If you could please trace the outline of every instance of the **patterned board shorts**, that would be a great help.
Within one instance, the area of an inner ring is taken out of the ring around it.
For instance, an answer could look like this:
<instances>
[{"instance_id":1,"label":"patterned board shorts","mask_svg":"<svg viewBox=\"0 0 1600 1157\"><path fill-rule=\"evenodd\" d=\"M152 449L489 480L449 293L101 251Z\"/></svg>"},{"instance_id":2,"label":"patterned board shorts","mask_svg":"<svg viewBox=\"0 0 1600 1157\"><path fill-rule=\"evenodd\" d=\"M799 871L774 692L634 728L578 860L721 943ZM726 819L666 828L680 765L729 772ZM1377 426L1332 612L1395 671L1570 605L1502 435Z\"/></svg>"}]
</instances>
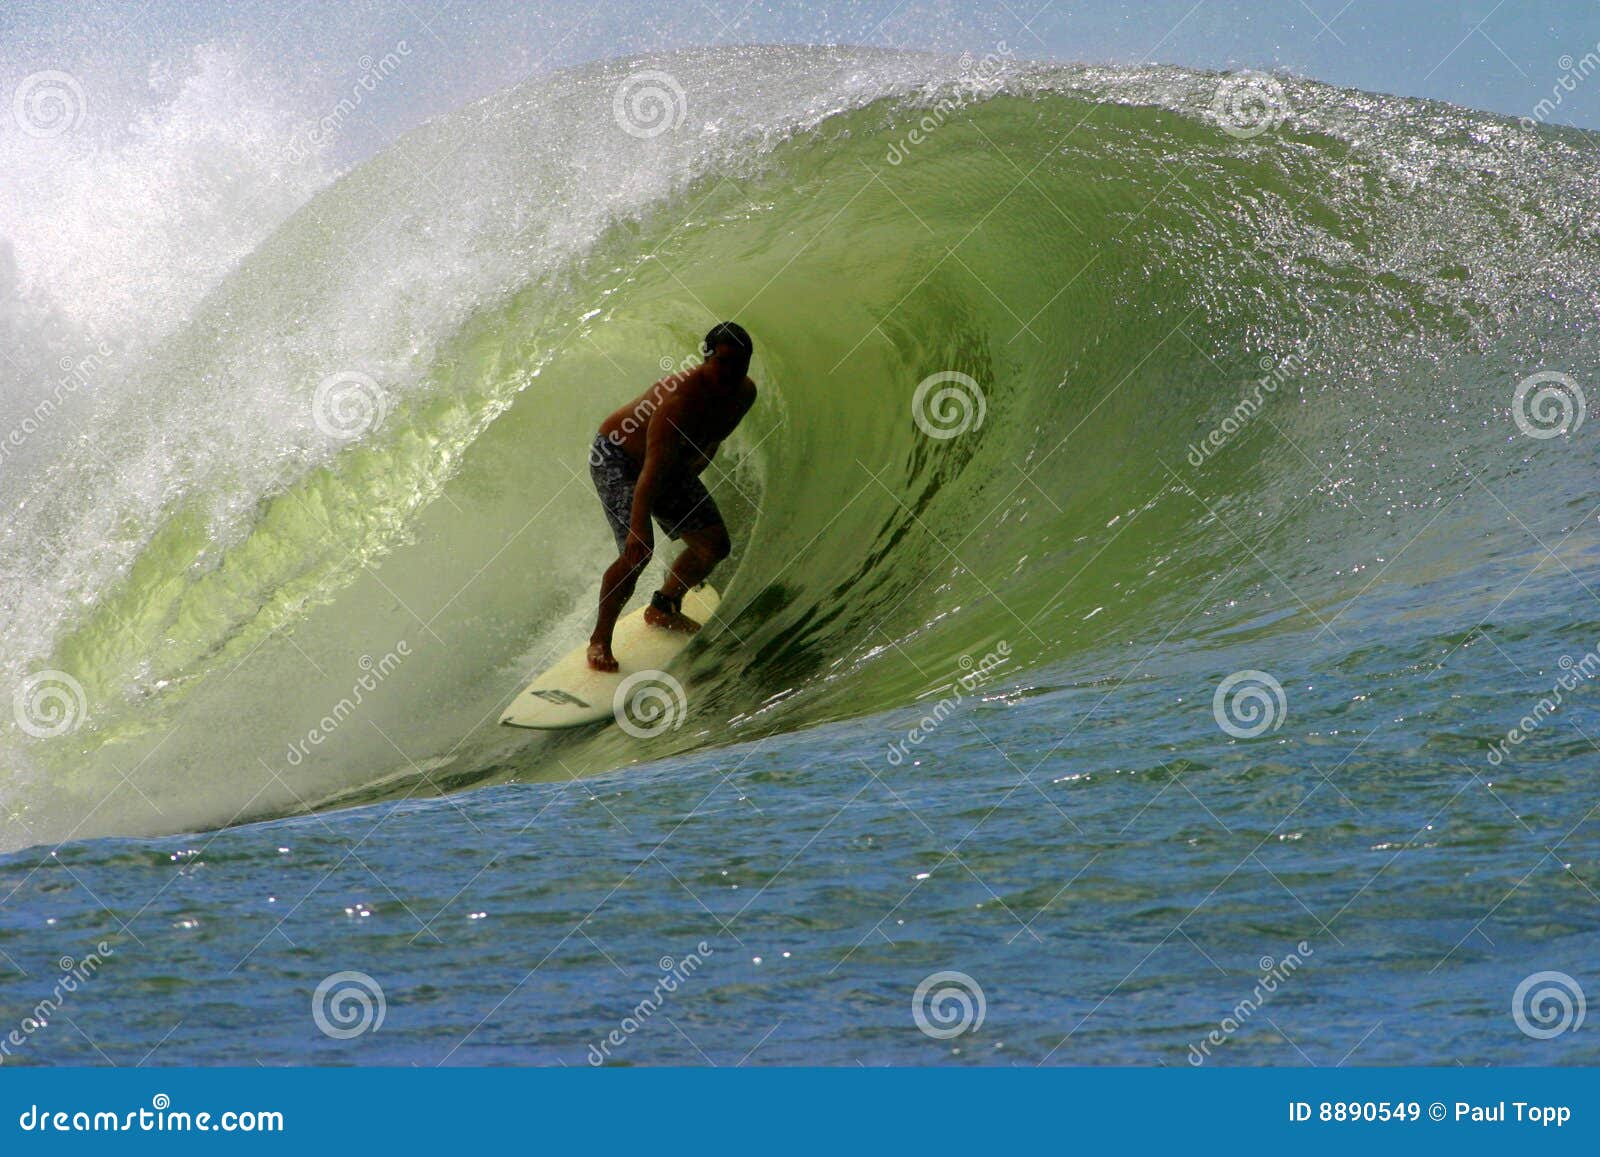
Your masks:
<instances>
[{"instance_id":1,"label":"patterned board shorts","mask_svg":"<svg viewBox=\"0 0 1600 1157\"><path fill-rule=\"evenodd\" d=\"M593 443L589 457L592 478L620 553L624 548L630 528L635 488L640 468L623 449L601 433ZM683 534L722 524L721 513L699 477L687 471L677 471L661 481L651 514L669 539L678 540Z\"/></svg>"}]
</instances>

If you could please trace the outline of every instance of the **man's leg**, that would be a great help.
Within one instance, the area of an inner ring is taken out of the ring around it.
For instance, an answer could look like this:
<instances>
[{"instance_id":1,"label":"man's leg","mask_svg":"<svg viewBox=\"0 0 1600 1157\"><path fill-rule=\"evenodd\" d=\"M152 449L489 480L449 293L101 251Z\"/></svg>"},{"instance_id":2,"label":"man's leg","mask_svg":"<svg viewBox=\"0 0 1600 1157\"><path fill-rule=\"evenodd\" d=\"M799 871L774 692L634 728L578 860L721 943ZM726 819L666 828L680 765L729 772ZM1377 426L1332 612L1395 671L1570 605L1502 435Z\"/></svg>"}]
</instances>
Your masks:
<instances>
[{"instance_id":1,"label":"man's leg","mask_svg":"<svg viewBox=\"0 0 1600 1157\"><path fill-rule=\"evenodd\" d=\"M604 571L596 625L592 634L588 657L591 668L601 671L617 671L618 663L611 651L611 643L617 618L633 593L639 577L650 560L650 553L647 549L638 563L632 562L624 552Z\"/></svg>"},{"instance_id":2,"label":"man's leg","mask_svg":"<svg viewBox=\"0 0 1600 1157\"><path fill-rule=\"evenodd\" d=\"M685 593L705 580L716 565L729 555L731 547L725 526L717 523L695 530L682 532L680 538L685 546L674 562L660 592L676 608ZM690 632L698 630L700 624L676 610L668 611L652 605L645 612L645 621L655 626Z\"/></svg>"},{"instance_id":3,"label":"man's leg","mask_svg":"<svg viewBox=\"0 0 1600 1157\"><path fill-rule=\"evenodd\" d=\"M618 548L618 557L603 574L597 618L588 653L589 666L594 670L612 672L619 668L611 648L615 623L635 588L638 578L650 560L651 552L647 546L631 560L627 548L630 536L629 524L636 478L629 462L617 446L601 434L595 440L590 453L591 476Z\"/></svg>"}]
</instances>

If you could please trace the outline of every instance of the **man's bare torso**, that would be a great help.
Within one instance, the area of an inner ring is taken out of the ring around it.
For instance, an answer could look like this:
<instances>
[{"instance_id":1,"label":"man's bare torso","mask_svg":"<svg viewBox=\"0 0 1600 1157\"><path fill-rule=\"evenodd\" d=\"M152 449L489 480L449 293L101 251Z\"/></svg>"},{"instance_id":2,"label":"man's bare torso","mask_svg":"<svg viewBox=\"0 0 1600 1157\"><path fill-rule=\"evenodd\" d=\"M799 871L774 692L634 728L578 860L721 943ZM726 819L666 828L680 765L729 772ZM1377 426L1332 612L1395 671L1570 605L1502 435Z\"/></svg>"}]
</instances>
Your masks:
<instances>
[{"instance_id":1,"label":"man's bare torso","mask_svg":"<svg viewBox=\"0 0 1600 1157\"><path fill-rule=\"evenodd\" d=\"M695 468L703 466L743 417L755 395L755 385L748 376L731 391L719 384L704 365L657 381L634 400L617 409L602 422L599 430L638 464L644 462L649 426L656 421L669 421L683 440L683 457Z\"/></svg>"}]
</instances>

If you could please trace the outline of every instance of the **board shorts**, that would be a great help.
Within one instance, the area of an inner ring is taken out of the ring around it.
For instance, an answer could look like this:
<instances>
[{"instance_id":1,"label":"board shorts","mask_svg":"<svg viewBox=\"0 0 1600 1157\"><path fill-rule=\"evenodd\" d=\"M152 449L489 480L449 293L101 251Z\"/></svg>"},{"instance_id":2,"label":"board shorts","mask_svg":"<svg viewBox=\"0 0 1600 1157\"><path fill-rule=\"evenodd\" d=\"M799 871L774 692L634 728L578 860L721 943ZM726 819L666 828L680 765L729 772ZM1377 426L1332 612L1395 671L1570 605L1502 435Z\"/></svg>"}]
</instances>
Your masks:
<instances>
[{"instance_id":1,"label":"board shorts","mask_svg":"<svg viewBox=\"0 0 1600 1157\"><path fill-rule=\"evenodd\" d=\"M624 550L630 530L635 489L641 467L623 449L603 433L594 439L589 456L592 478L620 553ZM680 539L683 534L723 524L722 515L700 478L686 470L677 470L663 479L658 489L651 513L657 524L671 540Z\"/></svg>"}]
</instances>

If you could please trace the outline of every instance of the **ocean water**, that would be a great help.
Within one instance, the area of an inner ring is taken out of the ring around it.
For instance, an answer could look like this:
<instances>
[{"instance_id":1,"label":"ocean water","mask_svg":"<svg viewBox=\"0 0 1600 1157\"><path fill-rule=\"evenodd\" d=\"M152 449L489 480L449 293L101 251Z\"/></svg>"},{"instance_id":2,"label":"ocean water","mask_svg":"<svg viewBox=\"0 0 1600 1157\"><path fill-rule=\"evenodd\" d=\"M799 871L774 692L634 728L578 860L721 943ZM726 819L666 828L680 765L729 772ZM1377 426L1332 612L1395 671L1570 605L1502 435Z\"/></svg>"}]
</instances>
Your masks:
<instances>
[{"instance_id":1,"label":"ocean water","mask_svg":"<svg viewBox=\"0 0 1600 1157\"><path fill-rule=\"evenodd\" d=\"M76 382L43 421L18 380L5 418L35 425L6 461L1 664L15 710L0 718L0 1007L22 1035L4 1063L699 1064L1595 1064L1600 1048L1579 1028L1598 926L1596 496L1584 395L1595 366L1596 186L1587 134L1301 80L811 48L750 48L713 85L698 53L613 61L542 78L434 120L337 178L263 150L258 118L238 128L239 205L213 287L181 268L73 327L21 290L4 299L16 366L56 366ZM712 474L737 547L717 579L725 604L635 726L533 736L494 723L528 677L583 637L609 541L583 463L597 417L685 358L722 315L753 332L761 401ZM148 296L167 327L135 325Z\"/></svg>"}]
</instances>

